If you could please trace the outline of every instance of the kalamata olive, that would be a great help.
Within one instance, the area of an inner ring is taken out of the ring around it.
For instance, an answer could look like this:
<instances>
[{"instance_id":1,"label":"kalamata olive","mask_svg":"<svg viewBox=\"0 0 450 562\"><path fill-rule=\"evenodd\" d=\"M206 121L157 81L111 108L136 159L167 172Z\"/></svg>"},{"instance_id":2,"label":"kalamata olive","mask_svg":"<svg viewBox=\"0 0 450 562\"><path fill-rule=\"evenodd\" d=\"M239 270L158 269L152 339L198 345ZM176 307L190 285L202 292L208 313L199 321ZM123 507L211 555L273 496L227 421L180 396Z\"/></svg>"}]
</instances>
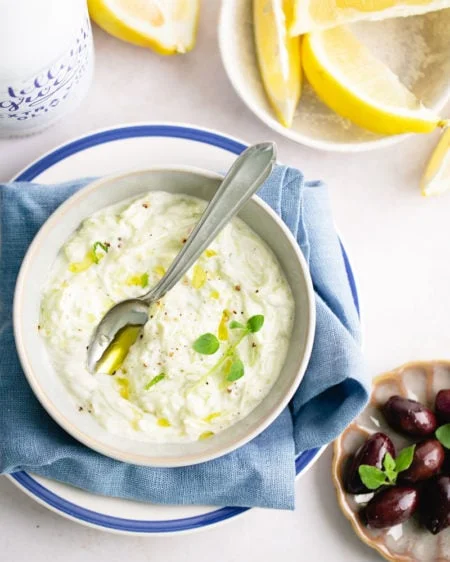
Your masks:
<instances>
[{"instance_id":1,"label":"kalamata olive","mask_svg":"<svg viewBox=\"0 0 450 562\"><path fill-rule=\"evenodd\" d=\"M373 435L359 448L354 456L349 468L345 484L348 492L354 494L358 494L370 492L371 491L363 485L358 472L360 466L364 464L374 466L378 468L382 468L382 463L387 451L395 458L395 448L390 438L385 434L380 432Z\"/></svg>"},{"instance_id":2,"label":"kalamata olive","mask_svg":"<svg viewBox=\"0 0 450 562\"><path fill-rule=\"evenodd\" d=\"M382 408L383 413L389 425L394 429L402 433L414 436L424 436L432 434L436 430L437 424L436 417L432 411L423 405L416 401L404 398L400 396L392 396L384 405Z\"/></svg>"},{"instance_id":3,"label":"kalamata olive","mask_svg":"<svg viewBox=\"0 0 450 562\"><path fill-rule=\"evenodd\" d=\"M445 449L445 459L441 469L441 472L446 475L450 475L450 451L447 449Z\"/></svg>"},{"instance_id":4,"label":"kalamata olive","mask_svg":"<svg viewBox=\"0 0 450 562\"><path fill-rule=\"evenodd\" d=\"M380 529L381 528L391 527L404 522L412 516L418 507L418 493L415 488L407 486L395 486L395 487L384 489L373 497L368 503L363 512L363 516L367 524L371 527Z\"/></svg>"},{"instance_id":5,"label":"kalamata olive","mask_svg":"<svg viewBox=\"0 0 450 562\"><path fill-rule=\"evenodd\" d=\"M443 389L438 392L435 399L435 411L440 423L444 424L450 422L450 389Z\"/></svg>"},{"instance_id":6,"label":"kalamata olive","mask_svg":"<svg viewBox=\"0 0 450 562\"><path fill-rule=\"evenodd\" d=\"M438 440L434 439L429 439L416 446L412 463L410 467L405 471L400 473L401 480L404 482L413 483L430 478L439 472L445 460L445 453L444 449Z\"/></svg>"},{"instance_id":7,"label":"kalamata olive","mask_svg":"<svg viewBox=\"0 0 450 562\"><path fill-rule=\"evenodd\" d=\"M420 509L423 522L427 529L433 534L437 534L450 525L450 476L438 475L428 481L421 495L421 502Z\"/></svg>"}]
</instances>

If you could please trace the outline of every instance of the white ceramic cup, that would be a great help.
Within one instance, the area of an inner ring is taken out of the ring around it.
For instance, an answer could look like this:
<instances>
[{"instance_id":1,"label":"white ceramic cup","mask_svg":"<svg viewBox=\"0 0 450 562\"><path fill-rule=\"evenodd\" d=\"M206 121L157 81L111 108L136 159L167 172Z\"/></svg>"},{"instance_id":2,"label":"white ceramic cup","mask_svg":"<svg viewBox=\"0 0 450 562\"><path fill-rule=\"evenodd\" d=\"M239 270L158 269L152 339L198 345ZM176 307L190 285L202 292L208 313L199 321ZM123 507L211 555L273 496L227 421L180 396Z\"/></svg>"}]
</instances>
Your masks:
<instances>
[{"instance_id":1,"label":"white ceramic cup","mask_svg":"<svg viewBox=\"0 0 450 562\"><path fill-rule=\"evenodd\" d=\"M92 33L85 0L0 0L0 137L20 136L38 132L52 124L78 104L86 93L91 81L93 66L93 50Z\"/></svg>"}]
</instances>

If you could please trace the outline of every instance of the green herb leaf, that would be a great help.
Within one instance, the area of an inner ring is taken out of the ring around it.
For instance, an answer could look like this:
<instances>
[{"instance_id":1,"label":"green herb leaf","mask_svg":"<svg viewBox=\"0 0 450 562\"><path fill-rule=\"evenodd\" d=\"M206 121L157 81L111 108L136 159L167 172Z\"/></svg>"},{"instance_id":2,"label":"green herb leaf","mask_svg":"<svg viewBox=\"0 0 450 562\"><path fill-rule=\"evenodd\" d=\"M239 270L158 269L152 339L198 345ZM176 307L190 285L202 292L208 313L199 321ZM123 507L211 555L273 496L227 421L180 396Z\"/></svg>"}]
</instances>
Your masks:
<instances>
[{"instance_id":1,"label":"green herb leaf","mask_svg":"<svg viewBox=\"0 0 450 562\"><path fill-rule=\"evenodd\" d=\"M161 374L157 375L150 380L151 381L144 386L145 390L148 390L153 386L162 380L166 377L166 374L164 373L159 373Z\"/></svg>"},{"instance_id":2,"label":"green herb leaf","mask_svg":"<svg viewBox=\"0 0 450 562\"><path fill-rule=\"evenodd\" d=\"M251 333L255 333L259 331L262 327L264 323L264 316L262 315L255 315L250 318L247 322L247 328Z\"/></svg>"},{"instance_id":3,"label":"green herb leaf","mask_svg":"<svg viewBox=\"0 0 450 562\"><path fill-rule=\"evenodd\" d=\"M383 460L383 465L384 471L388 479L391 483L395 483L397 478L396 463L396 462L392 456L389 452L387 452Z\"/></svg>"},{"instance_id":4,"label":"green herb leaf","mask_svg":"<svg viewBox=\"0 0 450 562\"><path fill-rule=\"evenodd\" d=\"M244 376L244 365L242 361L238 358L235 358L232 364L229 372L227 376L227 381L232 382L233 382L239 379Z\"/></svg>"},{"instance_id":5,"label":"green herb leaf","mask_svg":"<svg viewBox=\"0 0 450 562\"><path fill-rule=\"evenodd\" d=\"M413 460L415 445L402 449L395 460L390 453L387 452L383 460L383 470L381 470L376 467L369 465L361 465L359 468L359 475L364 485L371 490L375 490L383 485L392 485L396 484L397 478L399 473L409 468Z\"/></svg>"},{"instance_id":6,"label":"green herb leaf","mask_svg":"<svg viewBox=\"0 0 450 562\"><path fill-rule=\"evenodd\" d=\"M245 325L237 321L233 320L229 325L230 329L245 329Z\"/></svg>"},{"instance_id":7,"label":"green herb leaf","mask_svg":"<svg viewBox=\"0 0 450 562\"><path fill-rule=\"evenodd\" d=\"M241 330L231 343L224 344L223 352L218 360L195 384L191 385L191 390L202 384L214 373L220 369L223 371L231 359L231 366L229 371L225 370L224 377L222 384L224 389L227 387L226 382L232 382L241 378L244 374L244 366L241 360L237 358L236 351L241 342L252 333L259 331L262 327L264 323L264 315L255 315L248 319L245 325L235 320L228 323L229 319L225 319L230 329L237 329ZM201 335L193 344L193 347L197 352L208 355L214 354L220 348L220 343L217 337L210 333ZM219 335L221 331L223 318L219 327ZM256 344L252 344L252 349L255 345ZM249 363L252 364L252 358ZM222 339L221 335L218 336Z\"/></svg>"},{"instance_id":8,"label":"green herb leaf","mask_svg":"<svg viewBox=\"0 0 450 562\"><path fill-rule=\"evenodd\" d=\"M396 472L399 473L406 470L411 466L413 459L416 445L412 445L405 448L400 451L395 460L396 468Z\"/></svg>"},{"instance_id":9,"label":"green herb leaf","mask_svg":"<svg viewBox=\"0 0 450 562\"><path fill-rule=\"evenodd\" d=\"M214 354L219 349L220 345L219 341L215 335L210 333L206 333L202 335L194 342L193 347L194 350L201 354L210 355Z\"/></svg>"},{"instance_id":10,"label":"green herb leaf","mask_svg":"<svg viewBox=\"0 0 450 562\"><path fill-rule=\"evenodd\" d=\"M387 452L383 460L383 468L387 471L395 471L396 467L396 462L392 456L389 452Z\"/></svg>"},{"instance_id":11,"label":"green herb leaf","mask_svg":"<svg viewBox=\"0 0 450 562\"><path fill-rule=\"evenodd\" d=\"M373 466L369 465L361 465L358 470L361 480L366 487L371 490L374 490L386 483L386 477L385 473L381 470Z\"/></svg>"},{"instance_id":12,"label":"green herb leaf","mask_svg":"<svg viewBox=\"0 0 450 562\"><path fill-rule=\"evenodd\" d=\"M141 277L141 284L142 288L143 288L147 287L149 279L149 277L148 273L143 273Z\"/></svg>"},{"instance_id":13,"label":"green herb leaf","mask_svg":"<svg viewBox=\"0 0 450 562\"><path fill-rule=\"evenodd\" d=\"M99 241L96 241L93 245L92 249L92 253L95 264L99 263L100 259L102 256L97 255L97 248L99 248L105 252L106 253L107 253L109 249L107 245Z\"/></svg>"},{"instance_id":14,"label":"green herb leaf","mask_svg":"<svg viewBox=\"0 0 450 562\"><path fill-rule=\"evenodd\" d=\"M437 429L435 433L436 437L445 448L450 449L450 424L445 424Z\"/></svg>"}]
</instances>

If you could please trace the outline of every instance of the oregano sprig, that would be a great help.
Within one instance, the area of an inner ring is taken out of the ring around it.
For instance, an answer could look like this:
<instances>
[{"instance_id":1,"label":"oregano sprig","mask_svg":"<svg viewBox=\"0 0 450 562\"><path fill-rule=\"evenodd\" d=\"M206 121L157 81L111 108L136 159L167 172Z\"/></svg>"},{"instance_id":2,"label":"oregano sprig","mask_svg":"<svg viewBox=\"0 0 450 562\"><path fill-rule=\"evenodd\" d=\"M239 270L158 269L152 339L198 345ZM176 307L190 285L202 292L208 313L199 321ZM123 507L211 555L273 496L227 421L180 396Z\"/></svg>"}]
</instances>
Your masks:
<instances>
[{"instance_id":1,"label":"oregano sprig","mask_svg":"<svg viewBox=\"0 0 450 562\"><path fill-rule=\"evenodd\" d=\"M397 480L398 474L408 469L411 465L414 457L415 445L412 445L401 450L395 460L390 453L386 453L383 462L383 468L381 469L371 465L361 465L358 470L362 483L370 490L375 490L380 487L386 485L395 485Z\"/></svg>"},{"instance_id":2,"label":"oregano sprig","mask_svg":"<svg viewBox=\"0 0 450 562\"><path fill-rule=\"evenodd\" d=\"M240 322L234 320L229 324L230 329L241 329L245 330L246 334L259 332L263 326L264 322L264 315L255 315L250 317L245 325Z\"/></svg>"},{"instance_id":3,"label":"oregano sprig","mask_svg":"<svg viewBox=\"0 0 450 562\"><path fill-rule=\"evenodd\" d=\"M233 382L243 377L245 373L245 368L243 363L237 354L237 348L243 339L250 334L258 332L264 325L264 315L254 315L244 324L234 320L230 322L229 327L232 330L241 330L239 336L234 343L229 345L215 365L194 385L194 388L203 383L215 372L220 368L224 367L227 362L232 361L226 375L226 381ZM212 355L218 351L220 343L217 337L211 333L205 333L195 340L193 344L193 349L201 354L208 355Z\"/></svg>"}]
</instances>

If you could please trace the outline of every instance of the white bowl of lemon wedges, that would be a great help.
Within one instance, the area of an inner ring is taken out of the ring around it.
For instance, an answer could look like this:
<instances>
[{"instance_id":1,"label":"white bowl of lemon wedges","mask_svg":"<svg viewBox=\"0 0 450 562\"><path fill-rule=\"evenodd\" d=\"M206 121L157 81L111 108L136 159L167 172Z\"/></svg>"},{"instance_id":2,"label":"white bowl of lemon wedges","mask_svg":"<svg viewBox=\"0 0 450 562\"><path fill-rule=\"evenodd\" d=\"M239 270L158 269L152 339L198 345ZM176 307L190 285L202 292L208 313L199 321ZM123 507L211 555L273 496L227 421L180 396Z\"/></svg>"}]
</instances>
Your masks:
<instances>
[{"instance_id":1,"label":"white bowl of lemon wedges","mask_svg":"<svg viewBox=\"0 0 450 562\"><path fill-rule=\"evenodd\" d=\"M315 148L338 151L361 151L394 144L410 133L428 133L437 129L445 129L422 177L421 188L424 195L438 194L450 188L450 115L440 114L450 94L450 0L223 0L219 28L219 42L225 68L237 92L252 111L272 129L293 140ZM90 16L103 29L117 38L166 55L181 55L195 48L201 0L88 0Z\"/></svg>"},{"instance_id":2,"label":"white bowl of lemon wedges","mask_svg":"<svg viewBox=\"0 0 450 562\"><path fill-rule=\"evenodd\" d=\"M220 47L224 66L236 91L250 109L266 124L279 133L295 141L319 149L339 151L363 151L393 144L411 133L427 133L446 126L449 115L439 115L450 95L450 0L424 0L413 2L406 0L354 0L350 2L311 0L223 0L219 28Z\"/></svg>"}]
</instances>

